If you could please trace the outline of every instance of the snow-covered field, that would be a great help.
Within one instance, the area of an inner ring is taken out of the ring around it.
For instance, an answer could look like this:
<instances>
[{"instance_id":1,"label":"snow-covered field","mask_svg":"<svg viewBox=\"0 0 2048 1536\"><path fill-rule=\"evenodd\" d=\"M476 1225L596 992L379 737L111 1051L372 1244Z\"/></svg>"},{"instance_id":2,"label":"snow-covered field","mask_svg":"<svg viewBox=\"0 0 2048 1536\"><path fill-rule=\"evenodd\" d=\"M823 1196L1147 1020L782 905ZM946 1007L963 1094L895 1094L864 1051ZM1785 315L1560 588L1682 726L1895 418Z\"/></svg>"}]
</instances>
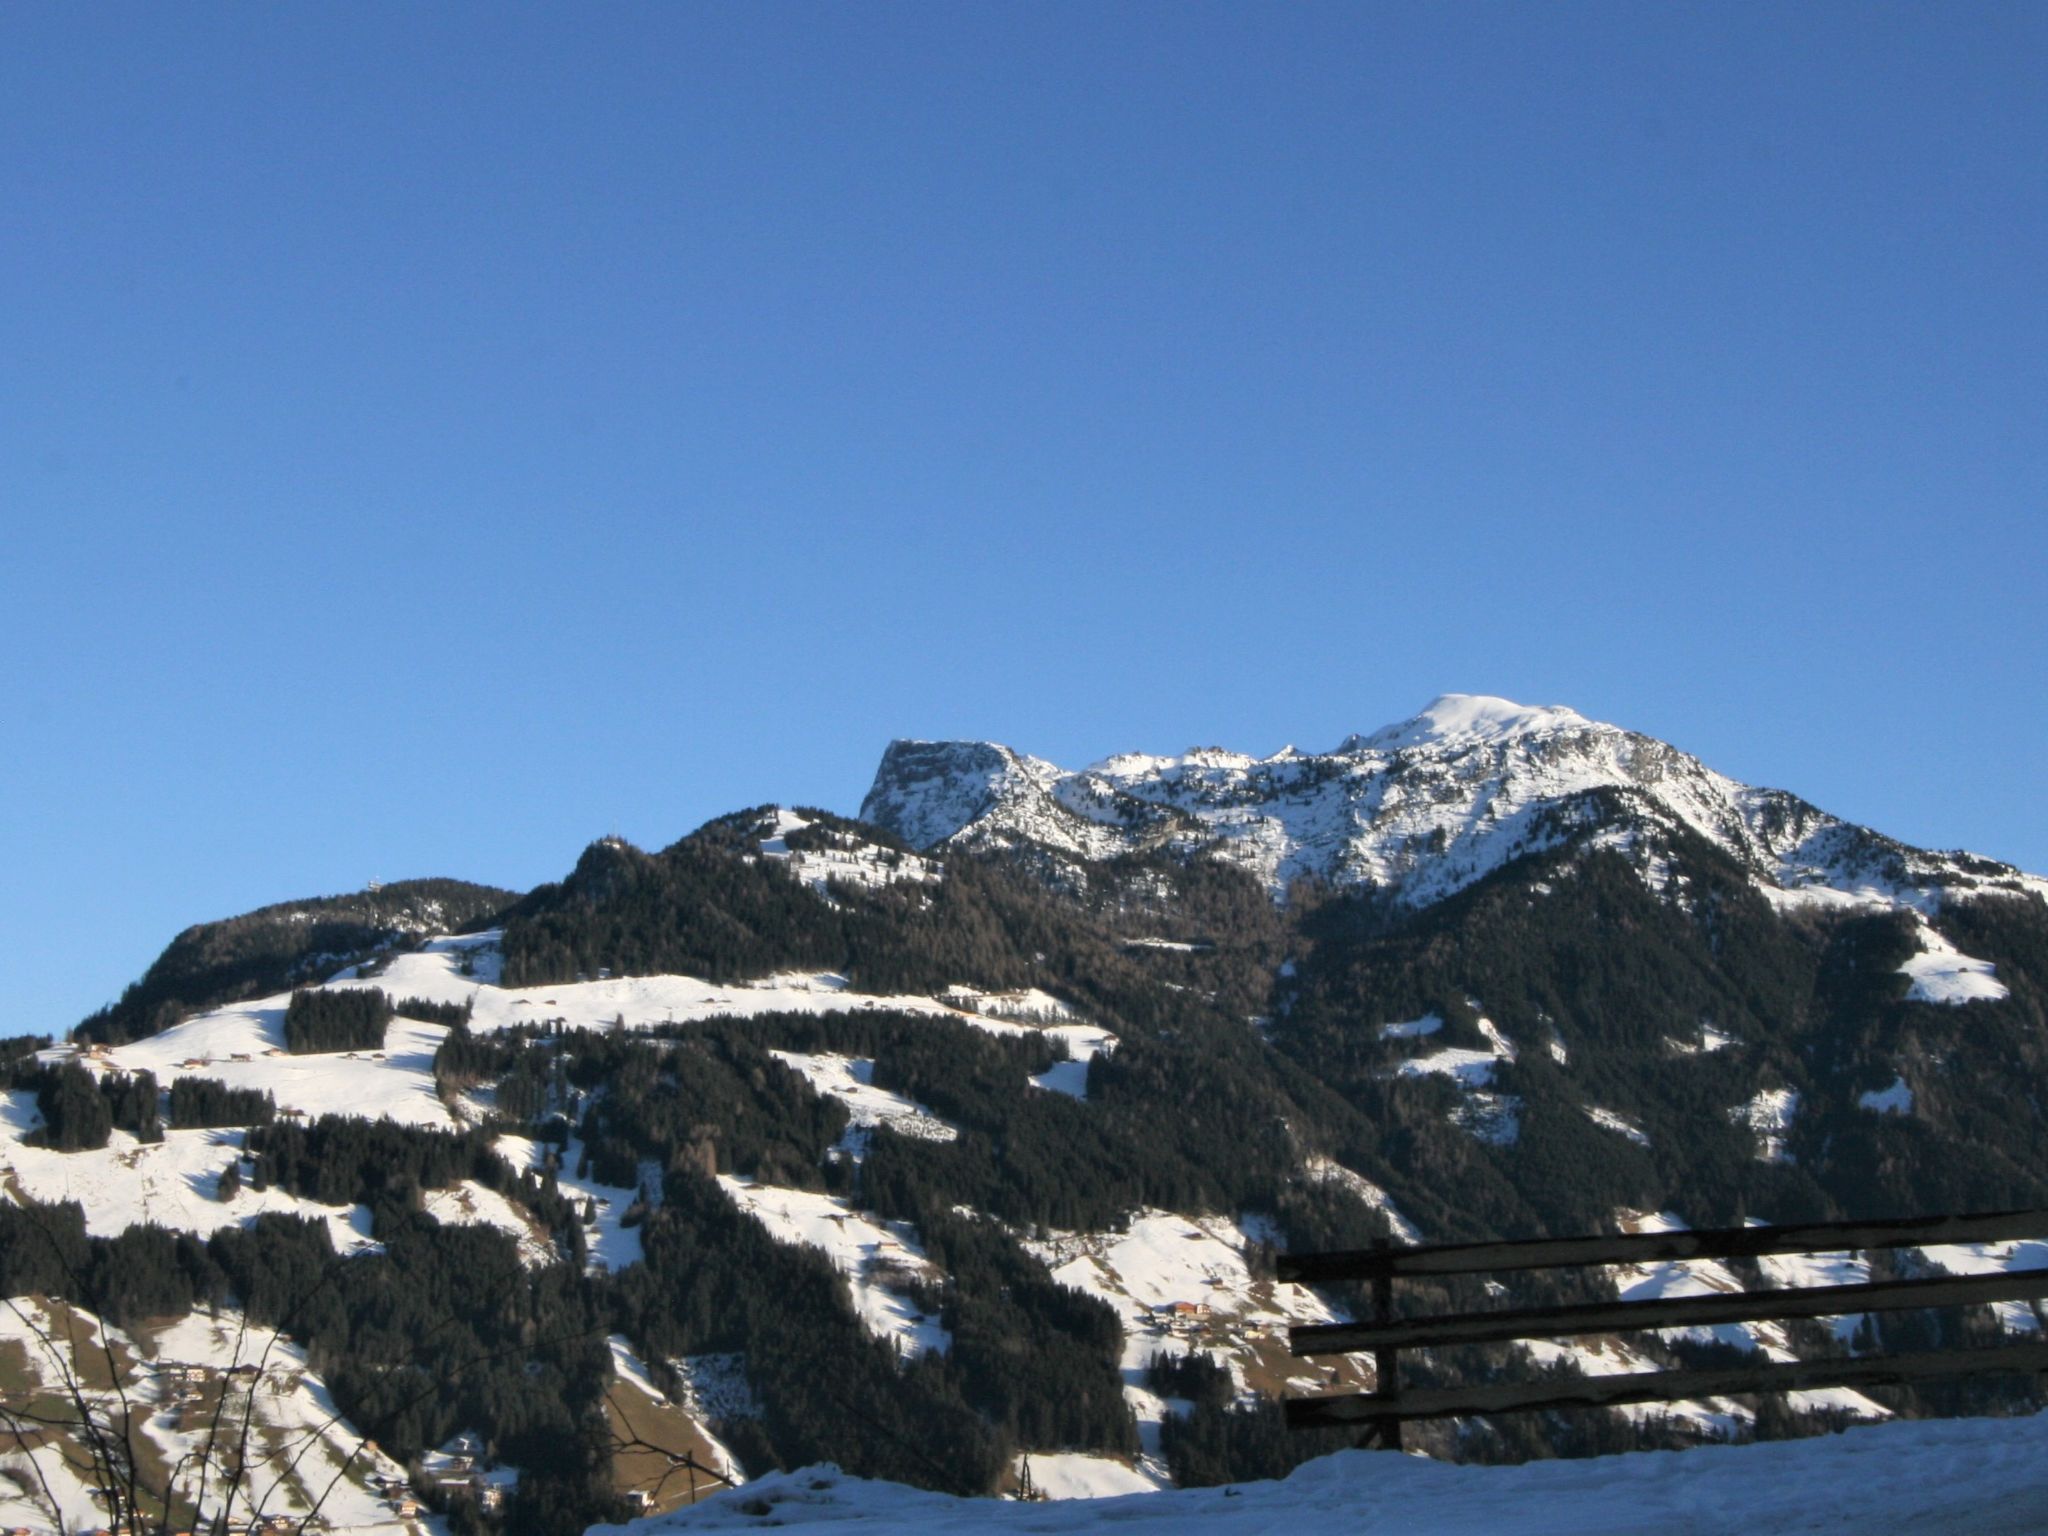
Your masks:
<instances>
[{"instance_id":1,"label":"snow-covered field","mask_svg":"<svg viewBox=\"0 0 2048 1536\"><path fill-rule=\"evenodd\" d=\"M1519 1138L1521 1099L1492 1091L1497 1064L1516 1060L1517 1047L1490 1019L1481 1016L1476 1027L1487 1045L1482 1049L1447 1045L1427 1054L1406 1058L1393 1071L1403 1077L1445 1076L1455 1081L1463 1092L1463 1102L1452 1112L1452 1120L1479 1140L1494 1145L1511 1145ZM1443 1027L1441 1018L1433 1014L1414 1020L1380 1025L1381 1039L1418 1039L1436 1034Z\"/></svg>"},{"instance_id":2,"label":"snow-covered field","mask_svg":"<svg viewBox=\"0 0 2048 1536\"><path fill-rule=\"evenodd\" d=\"M160 1143L144 1144L125 1131L114 1131L106 1148L63 1153L26 1144L22 1139L41 1124L31 1091L0 1091L0 1194L11 1191L48 1204L74 1200L83 1208L89 1233L110 1237L144 1221L205 1236L226 1226L246 1225L265 1212L295 1214L325 1220L337 1252L349 1252L370 1243L370 1217L366 1206L328 1207L275 1188L256 1192L245 1181L229 1201L217 1197L221 1173L241 1158L239 1130L168 1130Z\"/></svg>"},{"instance_id":3,"label":"snow-covered field","mask_svg":"<svg viewBox=\"0 0 2048 1536\"><path fill-rule=\"evenodd\" d=\"M280 1109L298 1110L310 1117L353 1114L434 1128L451 1128L454 1119L435 1091L432 1060L446 1032L442 1027L398 1018L388 1028L382 1053L348 1052L298 1056L284 1054L283 1019L290 996L282 994L201 1014L158 1035L115 1048L106 1064L123 1071L150 1070L164 1086L186 1074L215 1079L231 1087L270 1091ZM389 985L394 999L420 995L398 984ZM419 969L439 971L445 967L432 963Z\"/></svg>"},{"instance_id":4,"label":"snow-covered field","mask_svg":"<svg viewBox=\"0 0 2048 1536\"><path fill-rule=\"evenodd\" d=\"M928 1536L1010 1531L1047 1536L1200 1532L1204 1536L1262 1536L1275 1532L1370 1532L1374 1536L1745 1536L1794 1531L1816 1536L1867 1536L1896 1531L1921 1536L2011 1536L2048 1531L2048 1424L2027 1418L1902 1422L1858 1427L1819 1439L1532 1463L1511 1467L1461 1466L1381 1452L1345 1452L1306 1464L1285 1480L1047 1505L970 1500L853 1478L826 1466L779 1474L661 1520L631 1526L633 1534L837 1525Z\"/></svg>"},{"instance_id":5,"label":"snow-covered field","mask_svg":"<svg viewBox=\"0 0 2048 1536\"><path fill-rule=\"evenodd\" d=\"M1061 1001L1043 992L992 992L961 986L935 997L862 994L832 974L782 974L730 987L683 976L610 978L521 989L499 987L498 932L431 938L417 950L390 957L372 977L345 969L324 985L335 990L378 986L394 999L469 1005L478 1033L557 1019L570 1028L639 1028L778 1013L820 1014L888 1009L996 1034L1056 1040L1070 1056L1034 1080L1044 1089L1084 1097L1088 1061L1116 1047L1114 1034L1078 1019ZM80 1061L93 1071L150 1071L166 1086L183 1075L271 1093L281 1113L357 1115L432 1128L455 1128L459 1117L436 1093L432 1062L446 1029L400 1016L389 1025L382 1050L293 1056L283 1050L283 1017L289 996L282 994L208 1011L155 1036ZM38 1122L31 1093L0 1091L0 1186L43 1200L79 1199L95 1234L112 1235L142 1220L203 1235L275 1210L327 1219L341 1252L369 1242L366 1210L318 1206L276 1190L242 1189L228 1201L218 1200L219 1175L239 1158L239 1131L168 1131L160 1144L142 1144L120 1131L99 1151L58 1153L25 1144ZM872 1062L823 1054L778 1053L819 1091L842 1099L853 1113L857 1140L885 1122L901 1133L949 1139L954 1128L871 1082ZM638 1233L621 1222L638 1192L600 1186L561 1172L562 1192L593 1204L599 1218L589 1233L592 1262L619 1269L640 1257ZM436 1195L430 1211L442 1220L486 1223L511 1232L534 1263L542 1261L545 1247L526 1221L501 1198L476 1188ZM515 1167L537 1167L545 1148L508 1135L498 1145ZM71 1059L70 1047L55 1047L45 1059Z\"/></svg>"},{"instance_id":6,"label":"snow-covered field","mask_svg":"<svg viewBox=\"0 0 2048 1536\"><path fill-rule=\"evenodd\" d=\"M580 1205L586 1202L594 1209L596 1221L586 1223L584 1230L590 1267L622 1270L643 1258L643 1250L638 1227L624 1224L627 1215L642 1190L605 1185L574 1172L582 1159L582 1142L572 1136L562 1151L561 1166L555 1174L560 1192ZM500 1135L493 1145L516 1169L540 1171L552 1146L515 1135ZM642 1165L647 1194L659 1199L659 1169ZM516 1238L522 1234L508 1226Z\"/></svg>"}]
</instances>

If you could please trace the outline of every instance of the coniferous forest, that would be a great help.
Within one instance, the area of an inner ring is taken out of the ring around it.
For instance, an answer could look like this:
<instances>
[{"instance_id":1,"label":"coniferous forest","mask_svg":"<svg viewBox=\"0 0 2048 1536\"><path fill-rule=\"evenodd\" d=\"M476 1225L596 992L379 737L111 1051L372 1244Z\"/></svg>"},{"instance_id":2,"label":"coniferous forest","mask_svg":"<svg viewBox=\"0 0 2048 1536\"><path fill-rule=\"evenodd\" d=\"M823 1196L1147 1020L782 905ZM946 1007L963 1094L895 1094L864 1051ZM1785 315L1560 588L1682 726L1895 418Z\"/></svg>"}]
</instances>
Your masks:
<instances>
[{"instance_id":1,"label":"coniferous forest","mask_svg":"<svg viewBox=\"0 0 2048 1536\"><path fill-rule=\"evenodd\" d=\"M336 991L301 989L293 992L284 1017L285 1049L293 1055L351 1051L373 1051L383 1048L385 1028L395 1014L390 998L377 988Z\"/></svg>"}]
</instances>

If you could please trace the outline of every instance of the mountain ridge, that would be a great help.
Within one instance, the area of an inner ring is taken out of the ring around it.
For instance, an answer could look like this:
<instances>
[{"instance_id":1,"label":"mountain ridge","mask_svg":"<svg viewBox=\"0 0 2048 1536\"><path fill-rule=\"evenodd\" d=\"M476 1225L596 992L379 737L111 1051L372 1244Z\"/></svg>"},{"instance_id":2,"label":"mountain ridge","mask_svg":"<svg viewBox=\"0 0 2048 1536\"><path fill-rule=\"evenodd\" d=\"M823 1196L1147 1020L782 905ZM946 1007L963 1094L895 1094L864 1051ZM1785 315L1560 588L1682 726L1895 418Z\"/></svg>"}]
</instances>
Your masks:
<instances>
[{"instance_id":1,"label":"mountain ridge","mask_svg":"<svg viewBox=\"0 0 2048 1536\"><path fill-rule=\"evenodd\" d=\"M860 816L925 851L944 846L1035 847L1061 860L1070 879L1088 864L1152 848L1226 859L1256 874L1279 899L1298 878L1377 888L1416 906L1441 900L1518 855L1554 847L1592 820L1652 870L1669 835L1683 825L1730 853L1772 898L1786 903L1833 902L1931 911L1950 895L2048 893L2048 880L1970 852L1924 850L1829 814L1793 793L1743 784L1666 742L1553 705L1529 707L1488 695L1445 694L1410 719L1349 737L1328 753L1284 749L1264 758L1208 747L1169 757L1125 752L1072 771L993 742L891 742L861 808ZM1619 803L1589 803L1595 791L1624 797Z\"/></svg>"}]
</instances>

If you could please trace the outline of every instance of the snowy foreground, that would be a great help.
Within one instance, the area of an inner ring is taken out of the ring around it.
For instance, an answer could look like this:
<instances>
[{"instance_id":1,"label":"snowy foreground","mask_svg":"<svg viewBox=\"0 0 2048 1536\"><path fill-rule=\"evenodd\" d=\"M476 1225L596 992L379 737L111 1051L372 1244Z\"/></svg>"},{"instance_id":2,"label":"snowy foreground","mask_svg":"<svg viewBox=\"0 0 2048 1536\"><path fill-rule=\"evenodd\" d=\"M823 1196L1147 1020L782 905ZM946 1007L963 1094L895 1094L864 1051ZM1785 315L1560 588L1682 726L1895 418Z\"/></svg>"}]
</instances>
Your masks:
<instances>
[{"instance_id":1,"label":"snowy foreground","mask_svg":"<svg viewBox=\"0 0 2048 1536\"><path fill-rule=\"evenodd\" d=\"M1995 1533L2048 1532L2048 1417L2018 1419L1919 1421L1858 1427L1820 1439L1533 1463L1517 1467L1461 1466L1376 1452L1347 1452L1307 1464L1283 1481L1072 1502L1026 1504L963 1499L849 1477L828 1466L774 1476L656 1521L592 1530L650 1536L655 1532L846 1524L874 1531L951 1532L1142 1533L1193 1530L1212 1536L1279 1531L1369 1532L1379 1536L1499 1536L1510 1533L1605 1536L1609 1533L1740 1533L1805 1532Z\"/></svg>"}]
</instances>

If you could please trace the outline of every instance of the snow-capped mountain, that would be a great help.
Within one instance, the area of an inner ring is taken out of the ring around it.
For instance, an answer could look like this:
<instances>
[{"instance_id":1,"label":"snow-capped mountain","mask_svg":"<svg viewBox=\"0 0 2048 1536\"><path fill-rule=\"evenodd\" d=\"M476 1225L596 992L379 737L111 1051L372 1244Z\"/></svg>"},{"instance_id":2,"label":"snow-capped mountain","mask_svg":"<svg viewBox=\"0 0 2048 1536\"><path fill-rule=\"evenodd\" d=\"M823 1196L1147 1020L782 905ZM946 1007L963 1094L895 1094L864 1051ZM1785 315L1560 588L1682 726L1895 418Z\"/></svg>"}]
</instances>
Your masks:
<instances>
[{"instance_id":1,"label":"snow-capped mountain","mask_svg":"<svg viewBox=\"0 0 2048 1536\"><path fill-rule=\"evenodd\" d=\"M659 851L601 838L561 878L522 894L442 879L281 905L186 929L121 999L58 1040L0 1038L0 1298L60 1297L133 1345L135 1385L203 1446L206 1384L232 1368L214 1313L277 1331L374 1459L344 1470L333 1509L404 1536L414 1493L450 1502L438 1536L498 1509L516 1529L572 1534L597 1519L695 1501L698 1474L736 1481L818 1461L948 1492L1098 1495L1271 1476L1328 1446L1284 1433L1273 1397L1370 1385L1368 1357L1307 1365L1286 1352L1285 1326L1340 1317L1353 1298L1275 1282L1273 1250L2048 1206L2048 882L1972 855L1926 853L1719 774L1668 744L1560 709L1449 695L1412 719L1318 753L1123 755L1074 773L989 743L895 743L858 820L771 804L717 818ZM1780 1414L1725 1399L1579 1422L1503 1422L1417 1430L1431 1455L1480 1461L1777 1433L1802 1414L1839 1422L1982 1406L1915 1392L1801 1394ZM1766 1325L1529 1346L1529 1364L1592 1375L1683 1365L1732 1349L1773 1358L2041 1328L2016 1302L1988 1319L1848 1319L1816 1336ZM0 1467L0 1529L98 1519L57 1445L38 1452L53 1489L12 1492ZM1621 1296L1720 1293L1802 1276L1679 1261L1606 1275ZM1918 1272L2039 1268L2038 1241L1898 1255ZM392 1417L381 1393L426 1350L445 1374L421 1410ZM1805 1279L1873 1279L1867 1259L1822 1256ZM301 1411L264 1391L263 1431L296 1434ZM273 1501L294 1520L321 1507L305 1490ZM1448 1359L1440 1369L1482 1380L1498 1362Z\"/></svg>"},{"instance_id":2,"label":"snow-capped mountain","mask_svg":"<svg viewBox=\"0 0 2048 1536\"><path fill-rule=\"evenodd\" d=\"M919 848L1032 846L1083 863L1159 848L1221 857L1254 873L1279 897L1297 878L1379 887L1418 907L1452 894L1521 855L1549 850L1583 834L1635 856L1654 884L1674 834L1696 833L1729 855L1775 900L1937 908L1943 898L1991 891L2048 893L2048 881L1973 854L1925 852L1829 815L1793 794L1743 785L1662 741L1555 706L1526 707L1499 698L1447 693L1414 717L1317 753L1286 749L1264 758L1207 747L1171 757L1125 754L1073 771L992 743L898 741L889 746L860 814Z\"/></svg>"}]
</instances>

